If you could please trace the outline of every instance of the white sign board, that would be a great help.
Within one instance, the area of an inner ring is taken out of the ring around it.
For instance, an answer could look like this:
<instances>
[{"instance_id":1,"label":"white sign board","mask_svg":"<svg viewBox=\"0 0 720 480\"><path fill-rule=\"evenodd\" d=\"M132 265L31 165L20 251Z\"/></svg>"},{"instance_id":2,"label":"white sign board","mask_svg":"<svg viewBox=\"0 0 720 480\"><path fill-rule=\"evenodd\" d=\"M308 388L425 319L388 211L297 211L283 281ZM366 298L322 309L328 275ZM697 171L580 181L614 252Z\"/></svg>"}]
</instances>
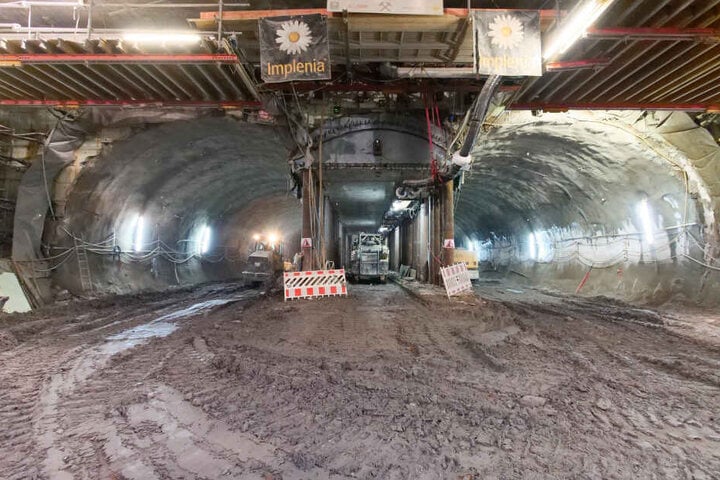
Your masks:
<instances>
[{"instance_id":1,"label":"white sign board","mask_svg":"<svg viewBox=\"0 0 720 480\"><path fill-rule=\"evenodd\" d=\"M301 248L312 248L312 238L307 237L303 237L301 240Z\"/></svg>"},{"instance_id":2,"label":"white sign board","mask_svg":"<svg viewBox=\"0 0 720 480\"><path fill-rule=\"evenodd\" d=\"M542 62L539 11L521 10L473 10L472 14L474 26L474 63L475 73L486 75L527 76L542 76Z\"/></svg>"},{"instance_id":3,"label":"white sign board","mask_svg":"<svg viewBox=\"0 0 720 480\"><path fill-rule=\"evenodd\" d=\"M403 14L412 15L443 15L443 0L327 0L327 10L330 12L340 12L345 11L355 13Z\"/></svg>"},{"instance_id":4,"label":"white sign board","mask_svg":"<svg viewBox=\"0 0 720 480\"><path fill-rule=\"evenodd\" d=\"M448 298L455 295L472 292L472 286L468 271L465 263L459 263L451 266L441 268L441 273Z\"/></svg>"},{"instance_id":5,"label":"white sign board","mask_svg":"<svg viewBox=\"0 0 720 480\"><path fill-rule=\"evenodd\" d=\"M443 246L443 248L449 249L453 249L455 248L455 244L454 239L444 239Z\"/></svg>"},{"instance_id":6,"label":"white sign board","mask_svg":"<svg viewBox=\"0 0 720 480\"><path fill-rule=\"evenodd\" d=\"M0 296L8 298L2 309L3 312L11 313L14 312L26 312L31 310L31 307L25 295L15 274L6 272L0 274Z\"/></svg>"}]
</instances>

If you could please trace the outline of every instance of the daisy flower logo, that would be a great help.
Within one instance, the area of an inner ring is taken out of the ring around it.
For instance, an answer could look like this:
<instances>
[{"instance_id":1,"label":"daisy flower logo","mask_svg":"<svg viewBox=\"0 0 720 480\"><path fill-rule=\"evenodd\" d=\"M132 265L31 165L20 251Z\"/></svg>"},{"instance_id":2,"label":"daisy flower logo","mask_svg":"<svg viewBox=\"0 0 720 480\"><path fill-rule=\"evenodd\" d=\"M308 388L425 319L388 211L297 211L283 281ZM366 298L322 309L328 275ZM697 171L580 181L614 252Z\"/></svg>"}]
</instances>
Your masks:
<instances>
[{"instance_id":1,"label":"daisy flower logo","mask_svg":"<svg viewBox=\"0 0 720 480\"><path fill-rule=\"evenodd\" d=\"M503 48L508 50L516 48L522 41L524 36L523 25L518 19L510 15L501 15L494 18L489 27L488 37L491 37L491 43L495 46Z\"/></svg>"},{"instance_id":2,"label":"daisy flower logo","mask_svg":"<svg viewBox=\"0 0 720 480\"><path fill-rule=\"evenodd\" d=\"M282 23L281 27L276 32L277 37L275 42L279 44L279 49L289 54L299 54L307 49L312 40L311 30L305 22L290 20Z\"/></svg>"}]
</instances>

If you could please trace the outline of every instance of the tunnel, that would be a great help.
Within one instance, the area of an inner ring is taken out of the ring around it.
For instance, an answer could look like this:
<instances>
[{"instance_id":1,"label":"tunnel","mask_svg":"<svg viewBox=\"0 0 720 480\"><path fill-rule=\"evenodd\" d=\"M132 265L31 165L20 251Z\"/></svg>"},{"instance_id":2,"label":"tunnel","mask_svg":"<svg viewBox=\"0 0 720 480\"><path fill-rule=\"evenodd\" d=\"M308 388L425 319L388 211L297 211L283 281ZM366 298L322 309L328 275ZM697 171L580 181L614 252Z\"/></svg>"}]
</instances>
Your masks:
<instances>
[{"instance_id":1,"label":"tunnel","mask_svg":"<svg viewBox=\"0 0 720 480\"><path fill-rule=\"evenodd\" d=\"M714 304L718 283L701 265L717 250L716 200L712 192L712 163L699 170L685 151L698 141L709 145L710 134L682 114L577 113L536 115L510 111L499 118L472 153L472 165L458 176L455 192L457 245L476 253L490 276L514 276L529 284L555 286L572 292L588 269L592 271L588 290L600 294L660 304L675 296L697 303ZM276 231L289 245L299 245L302 227L302 189L293 168L308 152L298 152L286 127L254 123L229 115L212 115L147 124L144 119L120 120L120 126L90 124L78 148L94 142L102 146L83 163L74 183L62 194L42 232L53 288L82 293L77 262L66 261L78 240L90 249L93 288L100 293L122 293L239 277L253 234ZM430 173L426 126L419 115L339 116L314 132L315 157L322 143L322 164L313 168L314 204L325 207L320 244L314 254L319 267L327 261L339 267L350 268L348 245L351 234L383 228L392 244L390 264L412 266L419 278L429 281L433 263L443 252L429 247L437 236L427 224L435 214L440 196L437 185L427 189L414 200L398 200L396 192L405 183L422 182ZM432 156L444 156L443 131L434 132ZM403 211L393 211L393 202L406 201ZM205 229L210 232L208 245L201 245ZM381 141L382 152L372 151L375 140Z\"/></svg>"},{"instance_id":2,"label":"tunnel","mask_svg":"<svg viewBox=\"0 0 720 480\"><path fill-rule=\"evenodd\" d=\"M540 478L715 479L720 468L720 315L720 91L716 86L718 1L534 0L386 2L276 0L240 2L27 2L0 3L0 447L0 478L481 479Z\"/></svg>"}]
</instances>

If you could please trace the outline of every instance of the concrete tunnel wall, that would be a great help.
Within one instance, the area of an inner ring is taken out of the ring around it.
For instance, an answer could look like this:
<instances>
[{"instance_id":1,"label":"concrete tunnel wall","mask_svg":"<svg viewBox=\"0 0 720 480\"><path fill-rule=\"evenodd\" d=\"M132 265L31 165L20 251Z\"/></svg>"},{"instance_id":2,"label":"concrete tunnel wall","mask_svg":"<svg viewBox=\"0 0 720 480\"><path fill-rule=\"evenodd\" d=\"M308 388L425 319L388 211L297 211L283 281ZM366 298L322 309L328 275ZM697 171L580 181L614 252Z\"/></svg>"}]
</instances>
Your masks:
<instances>
[{"instance_id":1,"label":"concrete tunnel wall","mask_svg":"<svg viewBox=\"0 0 720 480\"><path fill-rule=\"evenodd\" d=\"M287 137L281 128L246 123L226 116L171 122L142 129L113 144L84 168L68 196L65 216L62 221L48 226L45 235L47 242L60 249L74 245L67 231L97 246L105 254L88 253L95 290L102 292L127 292L144 289L160 289L176 283L187 284L239 276L254 232L280 232L287 242L299 243L300 221L300 202L288 193ZM81 291L77 262L72 259L56 270L52 278L56 284L75 292ZM196 255L203 225L212 228L209 252ZM134 254L138 214L143 216L143 247ZM156 256L159 239L164 247L178 254ZM106 247L116 245L124 252L119 258L108 253Z\"/></svg>"},{"instance_id":2,"label":"concrete tunnel wall","mask_svg":"<svg viewBox=\"0 0 720 480\"><path fill-rule=\"evenodd\" d=\"M714 262L718 252L716 214L718 210L717 182L720 169L720 151L708 132L696 126L685 114L650 113L576 112L535 116L528 112L506 112L473 150L473 166L457 193L456 236L459 245L477 251L487 270L497 270L523 282L573 292L592 266L582 293L603 294L656 304L672 299L717 305L720 288L718 272L698 264ZM698 158L702 159L704 171L697 168ZM673 135L673 144L662 135Z\"/></svg>"},{"instance_id":3,"label":"concrete tunnel wall","mask_svg":"<svg viewBox=\"0 0 720 480\"><path fill-rule=\"evenodd\" d=\"M715 301L718 285L717 273L695 264L682 255L710 262L717 257L718 163L710 150L718 145L686 115L592 112L532 116L529 112L513 112L496 119L490 132L478 141L472 171L466 174L457 198L456 243L477 250L488 267L525 282L573 291L592 263L595 267L585 291L657 303L673 295L704 303ZM253 232L264 229L281 230L289 245L297 245L300 228L300 202L287 193L287 136L278 128L248 124L225 116L167 123L137 131L106 149L84 169L68 197L65 219L46 228L46 242L62 248L73 244L63 228L91 242L101 242L114 232L122 250L132 250L133 221L141 211L149 220L148 238L158 238L175 249L189 248L178 241L192 239L201 223L214 226L213 245L229 247L230 251L212 252L204 261L196 258L174 265L164 260L130 263L117 261L111 256L90 256L96 286L103 292L124 292L235 276ZM399 256L422 272L428 256L422 247L428 228L419 224L402 228ZM637 217L637 205L645 197L653 212L653 229L661 237L652 249L642 245L643 223ZM76 261L70 261L57 270L53 278L62 287L79 290ZM666 228L682 223L689 224L692 237L685 237L672 254ZM616 240L634 239L634 250L622 247L619 261ZM528 238L535 234L535 252L531 255Z\"/></svg>"}]
</instances>

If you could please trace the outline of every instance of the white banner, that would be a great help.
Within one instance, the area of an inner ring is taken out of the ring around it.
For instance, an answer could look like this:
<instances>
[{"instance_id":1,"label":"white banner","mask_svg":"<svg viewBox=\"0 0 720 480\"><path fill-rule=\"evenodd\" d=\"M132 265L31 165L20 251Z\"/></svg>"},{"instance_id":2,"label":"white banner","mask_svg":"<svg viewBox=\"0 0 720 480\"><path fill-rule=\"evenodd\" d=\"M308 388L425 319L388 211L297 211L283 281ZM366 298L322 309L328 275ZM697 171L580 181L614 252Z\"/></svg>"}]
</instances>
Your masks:
<instances>
[{"instance_id":1,"label":"white banner","mask_svg":"<svg viewBox=\"0 0 720 480\"><path fill-rule=\"evenodd\" d=\"M473 10L474 34L474 59L475 73L487 75L526 76L542 76L542 62L539 11L521 10Z\"/></svg>"},{"instance_id":2,"label":"white banner","mask_svg":"<svg viewBox=\"0 0 720 480\"><path fill-rule=\"evenodd\" d=\"M443 0L327 0L327 10L330 12L341 12L345 10L354 13L406 14L411 15L443 15Z\"/></svg>"}]
</instances>

